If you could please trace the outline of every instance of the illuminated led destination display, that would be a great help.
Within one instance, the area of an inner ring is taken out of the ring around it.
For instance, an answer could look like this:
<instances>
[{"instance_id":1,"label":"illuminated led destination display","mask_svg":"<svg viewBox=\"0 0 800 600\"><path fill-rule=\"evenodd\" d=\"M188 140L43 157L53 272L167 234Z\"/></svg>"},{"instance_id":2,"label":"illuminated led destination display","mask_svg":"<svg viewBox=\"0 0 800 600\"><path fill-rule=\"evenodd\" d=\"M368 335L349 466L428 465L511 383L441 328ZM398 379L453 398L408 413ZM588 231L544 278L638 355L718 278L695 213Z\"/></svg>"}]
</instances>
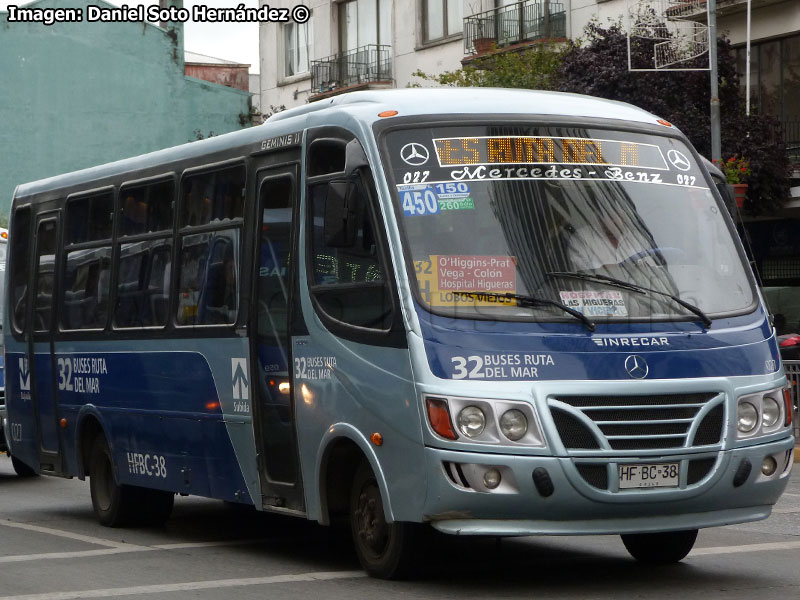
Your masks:
<instances>
[{"instance_id":1,"label":"illuminated led destination display","mask_svg":"<svg viewBox=\"0 0 800 600\"><path fill-rule=\"evenodd\" d=\"M439 138L433 140L440 167L479 165L514 164L553 164L602 165L667 170L668 166L660 149L656 145L625 141L584 138L516 136L490 137L476 137Z\"/></svg>"}]
</instances>

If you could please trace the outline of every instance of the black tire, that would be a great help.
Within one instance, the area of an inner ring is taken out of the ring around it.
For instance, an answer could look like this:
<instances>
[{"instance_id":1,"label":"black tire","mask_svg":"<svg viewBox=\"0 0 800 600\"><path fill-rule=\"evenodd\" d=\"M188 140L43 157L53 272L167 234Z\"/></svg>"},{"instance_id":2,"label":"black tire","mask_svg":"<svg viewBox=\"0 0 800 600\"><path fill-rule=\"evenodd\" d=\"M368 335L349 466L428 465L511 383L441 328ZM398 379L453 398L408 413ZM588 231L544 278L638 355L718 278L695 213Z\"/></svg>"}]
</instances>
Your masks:
<instances>
[{"instance_id":1,"label":"black tire","mask_svg":"<svg viewBox=\"0 0 800 600\"><path fill-rule=\"evenodd\" d=\"M376 479L368 463L364 461L357 469L353 480L350 497L350 525L353 542L360 562L365 571L371 576L383 579L401 579L407 577L413 573L417 564L418 555L417 551L421 525L413 523L395 522L389 523L385 520L383 503Z\"/></svg>"},{"instance_id":2,"label":"black tire","mask_svg":"<svg viewBox=\"0 0 800 600\"><path fill-rule=\"evenodd\" d=\"M633 558L641 562L651 564L672 564L680 561L687 556L693 547L698 533L697 529L683 531L620 535L626 548Z\"/></svg>"},{"instance_id":3,"label":"black tire","mask_svg":"<svg viewBox=\"0 0 800 600\"><path fill-rule=\"evenodd\" d=\"M139 523L150 526L161 526L168 520L172 512L174 504L175 493L161 490L141 488L133 488L133 491L139 493L140 515L138 519Z\"/></svg>"},{"instance_id":4,"label":"black tire","mask_svg":"<svg viewBox=\"0 0 800 600\"><path fill-rule=\"evenodd\" d=\"M118 485L115 478L112 456L104 436L99 436L93 444L89 461L90 488L93 508L98 520L102 525L110 527L120 527L130 524L139 499L140 495L133 486Z\"/></svg>"},{"instance_id":5,"label":"black tire","mask_svg":"<svg viewBox=\"0 0 800 600\"><path fill-rule=\"evenodd\" d=\"M13 456L11 456L12 465L15 472L19 477L32 477L38 475L36 471L20 460Z\"/></svg>"}]
</instances>

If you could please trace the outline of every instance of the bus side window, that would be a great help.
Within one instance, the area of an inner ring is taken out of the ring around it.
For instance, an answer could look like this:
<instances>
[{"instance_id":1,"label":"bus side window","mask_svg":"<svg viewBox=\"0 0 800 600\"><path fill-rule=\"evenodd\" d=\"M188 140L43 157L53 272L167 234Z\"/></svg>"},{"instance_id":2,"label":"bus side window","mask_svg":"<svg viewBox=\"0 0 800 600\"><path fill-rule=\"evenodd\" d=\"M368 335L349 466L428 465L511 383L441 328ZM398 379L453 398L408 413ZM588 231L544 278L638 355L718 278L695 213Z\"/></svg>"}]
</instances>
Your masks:
<instances>
[{"instance_id":1,"label":"bus side window","mask_svg":"<svg viewBox=\"0 0 800 600\"><path fill-rule=\"evenodd\" d=\"M164 179L144 183L122 184L119 196L119 218L122 242L118 244L119 257L114 323L115 328L128 328L163 327L168 322L172 244L171 234L173 229L174 213L175 184L173 178Z\"/></svg>"},{"instance_id":2,"label":"bus side window","mask_svg":"<svg viewBox=\"0 0 800 600\"><path fill-rule=\"evenodd\" d=\"M37 231L36 282L34 301L34 317L33 329L37 332L47 332L51 328L54 285L54 270L56 246L56 220L47 220L40 223Z\"/></svg>"},{"instance_id":3,"label":"bus side window","mask_svg":"<svg viewBox=\"0 0 800 600\"><path fill-rule=\"evenodd\" d=\"M72 330L85 329L104 329L108 312L108 302L110 278L111 247L103 247L69 252L67 256L65 276L64 309L61 316L64 328Z\"/></svg>"},{"instance_id":4,"label":"bus side window","mask_svg":"<svg viewBox=\"0 0 800 600\"><path fill-rule=\"evenodd\" d=\"M30 227L31 223L31 213L30 208L26 207L15 211L11 231L10 275L11 281L9 293L10 301L9 310L15 330L22 333L26 328L27 304L27 291L29 272L29 253L32 248Z\"/></svg>"},{"instance_id":5,"label":"bus side window","mask_svg":"<svg viewBox=\"0 0 800 600\"><path fill-rule=\"evenodd\" d=\"M354 234L350 243L346 246L334 245L325 235L324 222L329 183L315 185L310 188L311 210L311 261L310 282L312 294L321 309L331 318L343 323L360 327L384 331L389 330L392 324L393 310L392 296L386 280L386 265L382 264L375 228L377 221L372 205L370 190L374 190L369 172L361 174L356 174L351 178L352 186L348 202L354 212Z\"/></svg>"},{"instance_id":6,"label":"bus side window","mask_svg":"<svg viewBox=\"0 0 800 600\"><path fill-rule=\"evenodd\" d=\"M113 191L107 191L82 197L68 199L66 206L66 238L65 242L66 256L64 278L63 308L60 312L61 326L67 330L98 329L105 328L109 311L109 297L111 274L111 236L113 221Z\"/></svg>"},{"instance_id":7,"label":"bus side window","mask_svg":"<svg viewBox=\"0 0 800 600\"><path fill-rule=\"evenodd\" d=\"M183 236L180 257L180 275L179 279L177 320L179 325L199 325L232 324L236 321L239 306L238 275L240 268L238 259L240 231L238 228L187 236Z\"/></svg>"}]
</instances>

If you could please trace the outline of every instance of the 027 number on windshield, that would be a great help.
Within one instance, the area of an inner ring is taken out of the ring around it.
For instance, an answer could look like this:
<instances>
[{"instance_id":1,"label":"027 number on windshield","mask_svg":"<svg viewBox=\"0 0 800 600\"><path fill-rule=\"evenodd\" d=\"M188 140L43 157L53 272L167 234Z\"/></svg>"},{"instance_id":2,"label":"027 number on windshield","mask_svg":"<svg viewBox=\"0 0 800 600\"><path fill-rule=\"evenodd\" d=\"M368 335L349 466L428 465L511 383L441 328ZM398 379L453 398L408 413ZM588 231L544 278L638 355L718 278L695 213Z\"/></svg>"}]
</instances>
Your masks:
<instances>
[{"instance_id":1,"label":"027 number on windshield","mask_svg":"<svg viewBox=\"0 0 800 600\"><path fill-rule=\"evenodd\" d=\"M429 169L424 171L418 171L408 172L404 173L403 178L403 183L407 184L410 183L421 183L425 182L428 178L430 174Z\"/></svg>"}]
</instances>

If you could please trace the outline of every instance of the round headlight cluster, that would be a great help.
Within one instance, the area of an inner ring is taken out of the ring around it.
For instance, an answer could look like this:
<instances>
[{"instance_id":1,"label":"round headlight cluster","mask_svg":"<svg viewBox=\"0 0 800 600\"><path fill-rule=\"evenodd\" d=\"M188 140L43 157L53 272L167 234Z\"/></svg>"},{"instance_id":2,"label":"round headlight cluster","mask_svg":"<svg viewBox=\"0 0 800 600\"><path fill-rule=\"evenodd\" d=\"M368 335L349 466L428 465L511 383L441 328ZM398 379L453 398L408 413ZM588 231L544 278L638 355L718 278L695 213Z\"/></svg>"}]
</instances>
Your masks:
<instances>
[{"instance_id":1,"label":"round headlight cluster","mask_svg":"<svg viewBox=\"0 0 800 600\"><path fill-rule=\"evenodd\" d=\"M478 406L470 405L461 410L457 419L459 429L466 437L473 438L480 436L484 431L486 423L486 418L484 413Z\"/></svg>"},{"instance_id":2,"label":"round headlight cluster","mask_svg":"<svg viewBox=\"0 0 800 600\"><path fill-rule=\"evenodd\" d=\"M512 441L517 441L524 437L528 429L528 423L527 419L522 411L515 409L510 409L501 416L499 423L501 431L505 437Z\"/></svg>"},{"instance_id":3,"label":"round headlight cluster","mask_svg":"<svg viewBox=\"0 0 800 600\"><path fill-rule=\"evenodd\" d=\"M758 423L758 411L754 405L749 402L743 401L739 403L737 411L737 426L739 431L743 433L748 433L752 431Z\"/></svg>"},{"instance_id":4,"label":"round headlight cluster","mask_svg":"<svg viewBox=\"0 0 800 600\"><path fill-rule=\"evenodd\" d=\"M778 422L781 416L781 408L779 403L774 398L767 396L763 397L762 412L763 425L766 427L772 427Z\"/></svg>"}]
</instances>

